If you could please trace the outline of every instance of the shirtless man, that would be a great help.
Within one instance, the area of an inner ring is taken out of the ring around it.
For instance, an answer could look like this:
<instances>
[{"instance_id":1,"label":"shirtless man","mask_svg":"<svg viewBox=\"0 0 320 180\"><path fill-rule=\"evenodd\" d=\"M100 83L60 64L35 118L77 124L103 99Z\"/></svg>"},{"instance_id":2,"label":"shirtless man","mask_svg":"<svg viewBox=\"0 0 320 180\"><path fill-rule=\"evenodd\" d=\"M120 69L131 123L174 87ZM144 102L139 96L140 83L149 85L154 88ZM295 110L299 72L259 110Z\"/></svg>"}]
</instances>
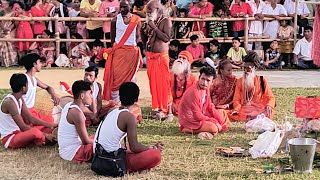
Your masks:
<instances>
[{"instance_id":1,"label":"shirtless man","mask_svg":"<svg viewBox=\"0 0 320 180\"><path fill-rule=\"evenodd\" d=\"M144 37L141 38L146 43L147 70L152 98L152 109L156 114L158 119L163 119L168 112L168 108L169 104L168 99L171 98L170 81L169 63L170 59L168 54L170 37L171 32L172 24L171 20L165 17L164 18L162 6L158 0L151 0L147 5L147 15L145 25L142 29ZM171 114L171 112L168 113Z\"/></svg>"}]
</instances>

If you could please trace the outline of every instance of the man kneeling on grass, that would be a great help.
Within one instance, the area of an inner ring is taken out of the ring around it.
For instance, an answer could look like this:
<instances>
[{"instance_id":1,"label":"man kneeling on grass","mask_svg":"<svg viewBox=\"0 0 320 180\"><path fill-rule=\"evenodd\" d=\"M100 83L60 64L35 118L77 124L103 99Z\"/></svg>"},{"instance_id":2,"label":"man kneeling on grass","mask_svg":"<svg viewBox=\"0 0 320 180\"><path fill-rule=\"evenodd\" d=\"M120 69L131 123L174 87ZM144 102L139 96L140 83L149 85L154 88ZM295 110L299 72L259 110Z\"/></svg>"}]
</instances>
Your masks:
<instances>
[{"instance_id":1,"label":"man kneeling on grass","mask_svg":"<svg viewBox=\"0 0 320 180\"><path fill-rule=\"evenodd\" d=\"M25 124L23 118L27 119L27 122L31 123L36 126L43 126L42 130L50 129L56 127L56 124L43 121L33 116L29 111L22 97L24 95L28 92L27 77L23 74L13 74L10 79L10 84L12 92L5 97L0 106L0 125L1 141L5 148L13 148L11 149L21 148L25 147L33 143L37 145L44 145L47 141L52 141L53 137L52 134L48 134L41 131L38 128Z\"/></svg>"},{"instance_id":2,"label":"man kneeling on grass","mask_svg":"<svg viewBox=\"0 0 320 180\"><path fill-rule=\"evenodd\" d=\"M70 161L78 162L78 163L90 161L93 156L93 137L89 137L86 128L86 123L85 125L86 118L83 112L87 110L86 105L91 105L93 100L92 96L91 83L81 80L75 82L72 86L72 92L74 97L74 101L69 103L65 105L61 113L61 117L59 125L58 134L59 154L61 158Z\"/></svg>"},{"instance_id":3,"label":"man kneeling on grass","mask_svg":"<svg viewBox=\"0 0 320 180\"><path fill-rule=\"evenodd\" d=\"M110 152L117 151L121 146L121 141L128 136L129 148L131 150L127 150L126 160L127 162L127 170L129 173L134 172L138 172L144 170L148 170L156 166L160 163L161 157L161 152L163 148L162 144L160 142L152 146L145 146L137 142L137 133L136 120L135 115L131 113L134 106L138 99L140 91L138 86L132 82L127 82L120 85L119 92L121 104L119 108L112 108L105 118L100 124L97 130L100 134L99 136L98 143L103 147L105 151ZM96 141L98 132L96 133L95 140Z\"/></svg>"},{"instance_id":4,"label":"man kneeling on grass","mask_svg":"<svg viewBox=\"0 0 320 180\"><path fill-rule=\"evenodd\" d=\"M179 108L179 112L178 116L180 127L181 132L188 133L195 133L208 132L214 135L222 131L226 131L230 123L228 116L224 110L216 110L214 106L211 101L210 94L209 90L213 80L216 76L215 70L210 67L205 67L200 70L200 74L198 82L193 85L186 90L181 100Z\"/></svg>"}]
</instances>

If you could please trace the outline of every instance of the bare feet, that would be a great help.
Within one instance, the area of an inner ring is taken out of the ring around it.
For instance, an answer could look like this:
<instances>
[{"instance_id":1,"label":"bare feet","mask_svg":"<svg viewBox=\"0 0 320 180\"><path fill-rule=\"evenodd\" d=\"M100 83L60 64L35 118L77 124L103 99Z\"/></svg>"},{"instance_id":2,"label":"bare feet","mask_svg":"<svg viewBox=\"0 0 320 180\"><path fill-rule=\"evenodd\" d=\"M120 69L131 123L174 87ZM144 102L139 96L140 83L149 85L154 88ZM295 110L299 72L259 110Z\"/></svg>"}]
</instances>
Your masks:
<instances>
[{"instance_id":1,"label":"bare feet","mask_svg":"<svg viewBox=\"0 0 320 180\"><path fill-rule=\"evenodd\" d=\"M167 117L166 122L170 123L171 122L175 119L174 118L173 114L168 114Z\"/></svg>"}]
</instances>

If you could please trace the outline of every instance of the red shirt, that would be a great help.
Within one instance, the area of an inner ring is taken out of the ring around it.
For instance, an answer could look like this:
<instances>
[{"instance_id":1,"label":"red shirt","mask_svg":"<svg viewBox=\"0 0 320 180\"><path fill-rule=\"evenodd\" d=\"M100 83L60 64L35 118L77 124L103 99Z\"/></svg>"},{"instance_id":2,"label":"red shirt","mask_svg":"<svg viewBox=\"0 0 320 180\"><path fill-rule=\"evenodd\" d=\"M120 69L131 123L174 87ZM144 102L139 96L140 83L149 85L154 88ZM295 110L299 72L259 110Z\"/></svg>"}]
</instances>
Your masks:
<instances>
[{"instance_id":1,"label":"red shirt","mask_svg":"<svg viewBox=\"0 0 320 180\"><path fill-rule=\"evenodd\" d=\"M231 8L231 15L233 16L241 12L245 13L243 14L253 15L252 9L251 8L249 4L244 2L243 2L241 6L238 4L233 4ZM233 26L233 31L241 31L245 29L245 21L234 21Z\"/></svg>"},{"instance_id":2,"label":"red shirt","mask_svg":"<svg viewBox=\"0 0 320 180\"><path fill-rule=\"evenodd\" d=\"M214 7L209 1L206 6L206 7L199 8L196 4L192 9L191 8L190 14L197 15L202 15L211 13L212 15ZM206 25L204 21L199 21L200 30L203 32L206 37L207 35ZM196 22L194 22L193 25L193 31L197 31L199 30L198 26Z\"/></svg>"},{"instance_id":3,"label":"red shirt","mask_svg":"<svg viewBox=\"0 0 320 180\"><path fill-rule=\"evenodd\" d=\"M200 58L201 54L202 51L204 54L204 46L200 44L195 48L194 48L191 44L187 46L186 49L188 51L192 54L193 58L193 59L197 59Z\"/></svg>"},{"instance_id":4,"label":"red shirt","mask_svg":"<svg viewBox=\"0 0 320 180\"><path fill-rule=\"evenodd\" d=\"M41 22L35 21L33 25L33 33L36 34L42 34L42 33L46 28L45 22L43 21ZM47 16L45 11L41 8L39 9L35 6L33 6L30 11L30 12L32 15L32 17L45 17Z\"/></svg>"},{"instance_id":5,"label":"red shirt","mask_svg":"<svg viewBox=\"0 0 320 180\"><path fill-rule=\"evenodd\" d=\"M104 47L102 48L101 49L96 57L97 61L99 61L103 59L103 55L107 50L108 49ZM90 56L90 57L94 56L94 51L91 51Z\"/></svg>"}]
</instances>

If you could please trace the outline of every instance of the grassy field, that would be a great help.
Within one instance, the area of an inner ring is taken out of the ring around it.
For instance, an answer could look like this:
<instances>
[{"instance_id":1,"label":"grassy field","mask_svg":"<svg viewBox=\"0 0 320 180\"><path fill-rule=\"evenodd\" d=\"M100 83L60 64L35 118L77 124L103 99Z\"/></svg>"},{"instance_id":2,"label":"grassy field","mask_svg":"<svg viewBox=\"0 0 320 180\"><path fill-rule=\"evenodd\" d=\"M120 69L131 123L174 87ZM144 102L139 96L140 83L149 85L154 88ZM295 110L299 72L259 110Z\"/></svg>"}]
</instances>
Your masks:
<instances>
[{"instance_id":1,"label":"grassy field","mask_svg":"<svg viewBox=\"0 0 320 180\"><path fill-rule=\"evenodd\" d=\"M256 138L257 134L247 134L243 129L243 123L232 123L229 132L217 135L210 141L203 141L192 135L180 134L177 121L170 124L153 120L145 119L143 123L138 125L139 141L145 144L152 144L160 140L165 144L165 148L160 166L150 171L126 176L125 179L291 179L320 179L320 171L316 170L311 174L305 175L289 173L287 174L256 174L255 170L269 164L278 165L277 158L288 156L289 155L276 154L273 158L269 159L235 158L226 158L216 154L214 147L221 146L229 147L232 146L240 146L245 148L249 148L248 142ZM48 147L31 147L26 149L14 150L7 150L0 146L0 179L109 179L97 176L90 170L90 164L82 164L80 165L65 161L59 158L57 145ZM283 120L286 115L294 118L294 105L295 97L301 95L305 96L310 95L319 95L319 89L313 89L294 88L290 89L274 89L273 91L276 97L277 103L275 120L279 122ZM139 102L142 105L144 114L150 113L149 101ZM0 99L8 92L7 90L0 90ZM298 119L292 119L292 123L299 123ZM88 130L94 132L93 127Z\"/></svg>"}]
</instances>

